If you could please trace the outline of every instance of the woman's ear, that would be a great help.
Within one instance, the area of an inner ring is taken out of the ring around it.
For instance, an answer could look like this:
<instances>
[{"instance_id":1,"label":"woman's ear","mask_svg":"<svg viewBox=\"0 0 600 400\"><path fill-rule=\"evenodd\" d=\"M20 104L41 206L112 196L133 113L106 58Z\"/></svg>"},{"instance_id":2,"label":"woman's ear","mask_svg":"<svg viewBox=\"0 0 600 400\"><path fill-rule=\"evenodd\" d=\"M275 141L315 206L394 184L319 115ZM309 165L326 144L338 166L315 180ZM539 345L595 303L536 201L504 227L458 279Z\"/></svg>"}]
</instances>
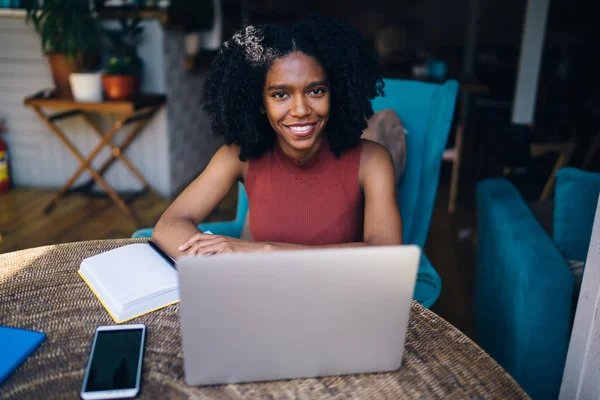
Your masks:
<instances>
[{"instance_id":1,"label":"woman's ear","mask_svg":"<svg viewBox=\"0 0 600 400\"><path fill-rule=\"evenodd\" d=\"M264 107L262 106L261 105L260 110L261 114L265 114L266 112Z\"/></svg>"}]
</instances>

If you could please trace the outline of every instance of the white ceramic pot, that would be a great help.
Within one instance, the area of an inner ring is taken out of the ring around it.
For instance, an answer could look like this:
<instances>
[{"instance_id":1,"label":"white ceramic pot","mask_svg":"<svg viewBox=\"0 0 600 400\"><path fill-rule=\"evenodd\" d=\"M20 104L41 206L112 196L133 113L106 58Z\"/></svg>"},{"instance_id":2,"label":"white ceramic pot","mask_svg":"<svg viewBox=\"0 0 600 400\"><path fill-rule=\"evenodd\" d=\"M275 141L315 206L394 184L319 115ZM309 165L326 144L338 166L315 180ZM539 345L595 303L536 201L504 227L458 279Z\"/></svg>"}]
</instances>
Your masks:
<instances>
[{"instance_id":1,"label":"white ceramic pot","mask_svg":"<svg viewBox=\"0 0 600 400\"><path fill-rule=\"evenodd\" d=\"M71 73L69 77L72 92L75 100L82 102L99 102L103 100L103 95L101 77L103 73L97 72L92 73Z\"/></svg>"}]
</instances>

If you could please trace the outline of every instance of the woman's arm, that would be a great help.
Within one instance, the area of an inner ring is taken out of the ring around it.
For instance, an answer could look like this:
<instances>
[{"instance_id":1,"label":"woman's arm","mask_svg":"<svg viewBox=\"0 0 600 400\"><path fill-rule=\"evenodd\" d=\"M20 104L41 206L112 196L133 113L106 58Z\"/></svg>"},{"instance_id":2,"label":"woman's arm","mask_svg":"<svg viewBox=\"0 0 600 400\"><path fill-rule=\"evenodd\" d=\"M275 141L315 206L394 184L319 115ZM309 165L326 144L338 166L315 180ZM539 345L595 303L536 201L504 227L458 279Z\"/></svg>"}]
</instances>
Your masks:
<instances>
[{"instance_id":1,"label":"woman's arm","mask_svg":"<svg viewBox=\"0 0 600 400\"><path fill-rule=\"evenodd\" d=\"M365 199L364 234L364 241L369 244L378 245L397 245L402 244L402 223L396 196L396 182L394 166L391 156L385 147L374 142L364 140L359 178Z\"/></svg>"},{"instance_id":2,"label":"woman's arm","mask_svg":"<svg viewBox=\"0 0 600 400\"><path fill-rule=\"evenodd\" d=\"M222 146L215 154L206 168L175 200L163 214L159 220L153 232L152 238L172 256L177 257L184 253L178 247L199 232L197 225L204 220L223 199L235 184L242 176L244 165L239 159L239 146Z\"/></svg>"},{"instance_id":3,"label":"woman's arm","mask_svg":"<svg viewBox=\"0 0 600 400\"><path fill-rule=\"evenodd\" d=\"M402 223L396 200L396 185L394 168L390 154L382 145L369 141L364 141L361 156L359 175L359 183L363 191L365 200L364 229L364 241L362 242L315 246L267 242L254 242L221 236L213 236L201 233L196 234L181 246L180 250L197 254L207 254L231 252L258 251L269 251L328 248L356 247L370 245L397 245L402 244Z\"/></svg>"}]
</instances>

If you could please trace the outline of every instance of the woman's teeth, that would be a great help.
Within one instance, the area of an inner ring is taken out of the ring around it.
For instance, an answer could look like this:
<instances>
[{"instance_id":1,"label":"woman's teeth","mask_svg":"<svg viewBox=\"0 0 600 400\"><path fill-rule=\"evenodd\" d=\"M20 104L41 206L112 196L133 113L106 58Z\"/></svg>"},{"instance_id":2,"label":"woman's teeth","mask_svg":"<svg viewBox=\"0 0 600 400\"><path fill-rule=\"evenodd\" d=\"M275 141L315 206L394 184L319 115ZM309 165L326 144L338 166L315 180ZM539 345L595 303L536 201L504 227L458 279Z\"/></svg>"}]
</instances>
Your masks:
<instances>
[{"instance_id":1,"label":"woman's teeth","mask_svg":"<svg viewBox=\"0 0 600 400\"><path fill-rule=\"evenodd\" d=\"M297 132L301 133L309 131L313 126L314 125L307 125L305 126L290 126L289 128L294 131Z\"/></svg>"}]
</instances>

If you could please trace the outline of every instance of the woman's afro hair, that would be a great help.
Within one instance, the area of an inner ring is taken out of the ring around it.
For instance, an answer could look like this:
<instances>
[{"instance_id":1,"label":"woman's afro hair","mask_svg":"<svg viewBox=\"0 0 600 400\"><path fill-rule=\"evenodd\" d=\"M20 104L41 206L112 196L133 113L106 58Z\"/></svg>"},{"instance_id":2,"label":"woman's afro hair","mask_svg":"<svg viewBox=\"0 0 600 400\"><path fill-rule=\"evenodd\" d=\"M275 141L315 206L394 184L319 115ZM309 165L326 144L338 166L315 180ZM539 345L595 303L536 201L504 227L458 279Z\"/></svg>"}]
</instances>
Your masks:
<instances>
[{"instance_id":1,"label":"woman's afro hair","mask_svg":"<svg viewBox=\"0 0 600 400\"><path fill-rule=\"evenodd\" d=\"M329 81L331 106L329 118L326 128L331 150L337 157L344 151L357 145L367 124L366 120L374 114L370 100L383 94L383 82L380 72L379 58L365 43L361 35L352 28L332 18L312 14L291 27L268 24L256 26L247 26L233 35L231 39L224 43L212 63L204 83L202 96L203 108L212 118L213 133L224 138L226 144L236 144L240 146L240 161L259 157L274 144L276 134L271 127L265 114L261 113L263 87L268 70L275 60L297 51L313 57L322 65Z\"/></svg>"}]
</instances>

